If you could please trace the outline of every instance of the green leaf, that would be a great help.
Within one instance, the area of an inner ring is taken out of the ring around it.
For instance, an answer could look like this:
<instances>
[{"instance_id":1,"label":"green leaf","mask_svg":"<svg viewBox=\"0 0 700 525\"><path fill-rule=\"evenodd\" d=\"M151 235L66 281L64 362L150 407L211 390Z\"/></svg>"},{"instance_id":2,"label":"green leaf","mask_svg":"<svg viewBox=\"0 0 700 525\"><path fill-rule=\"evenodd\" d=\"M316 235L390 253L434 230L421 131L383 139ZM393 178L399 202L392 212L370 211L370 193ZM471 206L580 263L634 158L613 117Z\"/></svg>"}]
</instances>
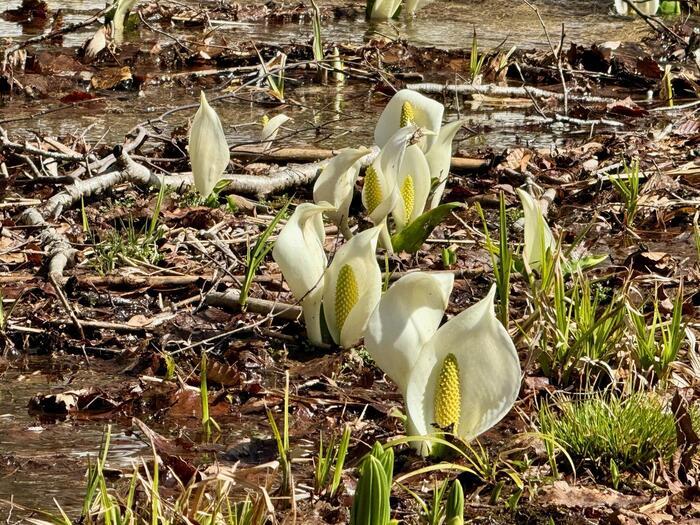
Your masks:
<instances>
[{"instance_id":1,"label":"green leaf","mask_svg":"<svg viewBox=\"0 0 700 525\"><path fill-rule=\"evenodd\" d=\"M564 271L566 275L576 274L580 271L585 271L596 266L606 260L609 257L606 255L585 255L579 259L566 261L564 267Z\"/></svg>"},{"instance_id":2,"label":"green leaf","mask_svg":"<svg viewBox=\"0 0 700 525\"><path fill-rule=\"evenodd\" d=\"M385 470L380 460L376 458L374 452L366 456L360 468L360 476L351 509L350 525L387 525L390 516L389 499L390 486L387 480Z\"/></svg>"},{"instance_id":3,"label":"green leaf","mask_svg":"<svg viewBox=\"0 0 700 525\"><path fill-rule=\"evenodd\" d=\"M463 525L464 521L463 517L464 513L464 496L462 486L458 480L454 480L447 499L446 506L446 525Z\"/></svg>"},{"instance_id":4,"label":"green leaf","mask_svg":"<svg viewBox=\"0 0 700 525\"><path fill-rule=\"evenodd\" d=\"M680 2L676 0L667 0L661 2L659 10L660 14L665 15L677 15L681 14L681 9Z\"/></svg>"},{"instance_id":5,"label":"green leaf","mask_svg":"<svg viewBox=\"0 0 700 525\"><path fill-rule=\"evenodd\" d=\"M392 236L392 245L395 251L404 251L409 253L413 253L417 252L435 227L440 224L443 220L453 209L465 206L460 203L446 203L424 213L409 224L403 230Z\"/></svg>"}]
</instances>

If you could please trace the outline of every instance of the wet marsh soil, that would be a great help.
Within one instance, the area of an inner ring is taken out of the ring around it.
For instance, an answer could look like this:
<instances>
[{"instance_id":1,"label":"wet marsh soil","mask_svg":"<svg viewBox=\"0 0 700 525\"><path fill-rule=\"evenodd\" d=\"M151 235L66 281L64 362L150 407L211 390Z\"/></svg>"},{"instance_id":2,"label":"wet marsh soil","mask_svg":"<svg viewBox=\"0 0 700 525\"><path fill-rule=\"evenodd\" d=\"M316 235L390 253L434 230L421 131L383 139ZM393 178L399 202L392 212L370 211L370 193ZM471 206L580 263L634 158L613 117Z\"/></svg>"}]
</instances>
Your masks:
<instances>
[{"instance_id":1,"label":"wet marsh soil","mask_svg":"<svg viewBox=\"0 0 700 525\"><path fill-rule=\"evenodd\" d=\"M396 412L401 396L361 352L311 348L304 343L301 324L202 304L201 293L229 288L242 273L247 242L254 242L283 200L281 195L242 196L235 208L208 209L189 195L167 194L161 209L160 260L147 264L121 260L105 277L97 268L95 246L114 233L145 226L155 209L156 194L126 183L83 202L91 233L83 232L80 208L66 209L56 223L78 252L75 266L66 270L63 284L69 302L86 322L84 338L78 334L49 281L37 230L20 224L17 216L63 189L54 181L34 180L25 159L4 148L1 159L11 172L0 180L2 231L0 250L0 286L7 307L17 301L3 344L0 365L0 499L51 512L54 497L72 517L80 513L87 458L96 456L105 424L112 424L112 444L108 462L116 483L142 457L149 458L150 444L133 417L172 441L175 452L192 464L260 465L277 458L264 409L280 414L285 370L290 372L292 395L291 435L296 483L303 489L313 485L312 462L321 430L325 437L351 423L354 433L340 497L335 501L300 501L300 523L345 523L355 480L353 469L375 440L387 441L404 431ZM286 104L274 103L263 86L235 91L256 74L257 59L257 50L268 60L281 50L289 55L288 63L310 62L311 18L302 4L142 2L142 15L159 33L139 22L120 47L87 62L80 49L99 24L64 35L63 40L27 47L26 65L0 77L0 124L13 141L46 144L36 137L52 137L69 150L102 158L142 125L150 134L135 156L160 174L189 171L184 151L188 126L200 88L229 97L216 104L231 145L256 145L260 116L285 111L295 121L280 137L280 146L334 148L371 144L374 123L392 89L413 81L460 82L467 78L472 27L477 26L480 48L491 51L484 74L487 83L531 85L560 92L555 62L532 10L488 0L478 3L435 2L412 20L388 24L365 23L359 5L322 2L324 39L338 46L353 67L344 85L334 84L307 65L288 70ZM491 229L497 225L497 194L503 190L510 211L518 207L513 188L532 181L557 193L548 217L569 244L583 232L586 250L610 257L595 274L603 287L616 288L631 275L645 293L659 285L665 311L682 278L687 299L684 308L691 330L698 331L700 269L691 226L700 195L696 161L699 125L692 108L671 113L660 111L660 71L668 60L675 61L677 93L695 98L695 67L670 40L651 37L642 21L611 16L607 4L579 1L542 3L541 12L555 40L564 22L567 80L573 92L636 100L605 105L571 103L571 115L583 121L608 118L623 125L545 123L529 99L460 98L439 94L451 119L458 114L469 121L455 144L457 155L487 159L489 166L474 174L459 174L451 180L447 200L483 205ZM664 516L645 517L636 510L675 491L642 489L642 483L614 494L586 472L580 474L581 489L568 473L556 482L537 474L514 511L502 503L515 489L506 483L501 501L490 503L493 484L466 477L467 515L475 523L668 523L700 518L694 499L669 502ZM450 217L416 256L395 256L391 270L442 269L440 250L450 245L457 253L457 281L448 312L454 315L482 296L492 279L491 259L484 245L480 220L472 205ZM537 402L556 389L531 362L516 409L482 441L494 455L514 447L516 436L533 431ZM603 181L605 167L638 156L648 177L634 230L625 227L619 194ZM17 41L47 31L59 7L65 24L81 21L104 6L99 2L49 0L47 22L22 23L0 13L0 35ZM198 362L203 347L209 352L210 410L223 429L209 444L201 436ZM259 299L292 301L276 266L268 259L261 268L251 294ZM396 491L391 505L399 519L415 520L417 504L404 492ZM524 283L513 283L513 318L521 321L527 313ZM397 453L397 476L427 464L405 449ZM269 165L235 158L236 169L246 173L267 173ZM500 71L494 64L512 44L518 47L510 67ZM547 468L541 444L525 446L537 464L532 470ZM557 101L543 100L540 109L549 116L562 113ZM428 478L411 482L426 498L434 483ZM61 161L58 176L81 168L80 162ZM310 200L310 188L289 188L297 200ZM274 471L258 481L268 487L278 483ZM512 241L519 239L515 214L510 221ZM694 20L675 30L690 35ZM22 2L11 0L3 10L17 9ZM208 8L211 28L200 18ZM131 282L108 277L141 277ZM520 341L523 363L529 352ZM166 354L175 358L174 374Z\"/></svg>"}]
</instances>

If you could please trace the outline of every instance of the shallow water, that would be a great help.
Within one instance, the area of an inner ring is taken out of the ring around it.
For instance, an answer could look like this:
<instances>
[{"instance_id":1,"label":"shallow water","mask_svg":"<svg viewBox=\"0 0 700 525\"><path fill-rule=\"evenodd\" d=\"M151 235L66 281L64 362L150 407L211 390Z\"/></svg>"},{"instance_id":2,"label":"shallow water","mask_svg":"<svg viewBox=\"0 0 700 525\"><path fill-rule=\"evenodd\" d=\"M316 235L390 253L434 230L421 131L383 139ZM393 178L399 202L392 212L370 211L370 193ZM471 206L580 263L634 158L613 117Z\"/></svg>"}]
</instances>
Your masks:
<instances>
[{"instance_id":1,"label":"shallow water","mask_svg":"<svg viewBox=\"0 0 700 525\"><path fill-rule=\"evenodd\" d=\"M438 1L420 11L415 19L402 18L388 23L368 23L362 17L355 19L340 18L326 21L323 30L324 40L359 44L374 36L401 37L414 44L454 49L470 47L473 28L477 30L481 49L490 49L502 43L507 50L514 45L522 48L547 47L547 40L534 12L524 3L510 3L499 0L483 0L475 2ZM371 127L384 101L379 97L368 98L366 86L337 89L334 85L296 84L290 78L287 91L292 102L282 109L296 120L288 126L285 145L319 145L337 147L371 143ZM89 141L121 142L125 133L144 120L156 117L172 107L196 102L196 92L166 82L161 85L146 85L140 93L126 92L102 93L106 100L16 123L3 123L12 132L26 134L38 129L53 135L85 134ZM639 40L646 30L642 21L612 15L608 4L586 0L550 1L537 4L553 41L557 43L562 23L566 28L566 42L581 44L622 39ZM526 143L535 146L546 146L566 136L567 128L521 130L534 120L520 110L506 109L486 105L473 109L468 106L462 109L475 127L489 126L485 133L458 145L471 150L481 144L499 148ZM229 41L252 40L269 43L307 42L312 35L311 22L308 18L301 22L285 23L238 23L218 25L216 30ZM264 113L275 114L277 110L239 100L217 105L231 142L235 144L256 140L260 128L256 125ZM105 2L93 0L48 0L50 9L63 8L66 23L83 19L103 7ZM43 107L41 102L16 99L4 107L0 106L0 121L39 112ZM0 37L22 38L33 34L31 28L24 32L20 24L3 21L0 17ZM97 24L65 37L65 47L81 46L96 29ZM127 38L168 43L168 39L142 28L140 33L127 34ZM168 125L179 126L192 116L194 109L170 115ZM322 1L322 5L350 5L338 0ZM9 0L8 8L18 7L22 0ZM184 0L189 5L205 5L209 2ZM171 31L184 34L185 28L174 27ZM165 74L153 71L154 77ZM321 134L315 133L321 124Z\"/></svg>"},{"instance_id":2,"label":"shallow water","mask_svg":"<svg viewBox=\"0 0 700 525\"><path fill-rule=\"evenodd\" d=\"M35 510L56 513L57 509L54 498L71 517L77 517L82 507L88 466L97 458L106 427L111 424L110 443L106 467L117 476L119 471L130 473L132 466L152 457L150 445L128 416L111 414L87 416L79 414L71 417L32 413L27 409L30 399L39 394L52 394L92 387L102 388L110 396L130 382L138 386L137 379L119 375L123 365L100 359L91 359L89 368L83 358L62 355L57 357L33 356L26 362L19 360L0 376L0 521L8 516L8 506L1 502L12 499L15 503ZM217 445L205 445L203 452L182 452L183 456L194 461L206 457L211 458L211 451L233 448L252 437L267 437L255 419L231 422L229 417L219 417L223 432L215 437ZM177 438L186 443L201 443L199 419L180 416L162 421L144 420L150 428L166 437ZM18 508L14 510L15 517L28 515Z\"/></svg>"},{"instance_id":3,"label":"shallow water","mask_svg":"<svg viewBox=\"0 0 700 525\"><path fill-rule=\"evenodd\" d=\"M71 513L81 507L85 484L85 474L90 456L94 460L98 453L106 422L98 420L53 420L30 414L28 408L29 400L39 393L48 394L106 383L109 377L98 370L88 371L63 364L59 365L46 358L33 358L23 371L10 369L0 377L0 499L8 500L12 495L15 502L39 510L55 512L54 498ZM112 433L108 465L113 468L129 467L148 448L133 435L129 435L117 424ZM8 509L0 504L0 516L6 515ZM55 365L61 369L50 370Z\"/></svg>"},{"instance_id":4,"label":"shallow water","mask_svg":"<svg viewBox=\"0 0 700 525\"><path fill-rule=\"evenodd\" d=\"M357 20L341 19L326 23L322 34L326 40L359 43L376 33L392 37L400 36L413 44L453 49L469 48L474 27L483 45L490 47L505 41L508 46L515 45L526 48L547 46L548 42L533 10L522 2L507 2L503 0L449 1L438 0L419 11L415 20L405 17L389 22L367 22L363 19ZM622 39L629 41L639 39L647 27L642 21L613 15L612 3L583 0L548 0L535 3L555 44L559 39L562 23L565 27L567 39L581 44ZM219 26L218 30L225 35L267 42L288 42L292 39L305 39L311 35L311 21L307 20L301 23L278 24L236 23ZM67 23L81 20L105 6L105 2L97 0L47 0L50 10L62 8ZM0 37L26 37L21 25L0 19ZM91 32L87 29L82 33L66 37L66 45L80 45ZM360 2L350 2L339 0L319 0L319 6L360 6ZM212 1L179 0L179 4L198 6L215 5ZM22 0L7 0L3 3L9 9L18 7ZM252 0L243 0L240 4L257 3Z\"/></svg>"}]
</instances>

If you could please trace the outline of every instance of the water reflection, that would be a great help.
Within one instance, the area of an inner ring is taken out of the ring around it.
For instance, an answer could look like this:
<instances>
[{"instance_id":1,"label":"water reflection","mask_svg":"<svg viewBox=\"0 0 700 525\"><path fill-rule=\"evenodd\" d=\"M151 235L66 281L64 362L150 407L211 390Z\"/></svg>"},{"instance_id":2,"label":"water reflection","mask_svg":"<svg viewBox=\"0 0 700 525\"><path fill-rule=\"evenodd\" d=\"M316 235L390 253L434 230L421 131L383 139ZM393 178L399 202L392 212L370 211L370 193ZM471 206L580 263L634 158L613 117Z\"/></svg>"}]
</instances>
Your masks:
<instances>
[{"instance_id":1,"label":"water reflection","mask_svg":"<svg viewBox=\"0 0 700 525\"><path fill-rule=\"evenodd\" d=\"M104 0L46 0L47 5L51 14L46 27L42 27L33 25L25 26L19 23L5 20L0 13L0 38L5 37L19 38L32 36L42 33L50 27L51 21L51 17L56 10L61 9L64 17L64 25L85 20L85 17L104 8L106 4ZM65 37L65 45L70 46L80 45L85 39L86 31L82 31L75 34L70 34ZM15 9L21 6L21 0L3 0L2 5L3 11L8 10Z\"/></svg>"},{"instance_id":2,"label":"water reflection","mask_svg":"<svg viewBox=\"0 0 700 525\"><path fill-rule=\"evenodd\" d=\"M483 46L494 47L506 39L508 44L523 47L540 47L548 44L534 12L522 2L507 2L503 0L445 1L438 0L420 11L415 19L403 17L395 21L377 23L345 18L324 21L323 35L328 41L360 43L368 38L381 35L404 38L410 43L447 48L468 48L471 42L472 28L476 29ZM612 3L583 0L538 1L538 7L552 38L557 39L563 23L565 27L567 40L582 44L608 40L637 40L646 28L642 21L617 16L612 13ZM223 35L269 42L287 42L291 39L305 38L311 36L311 21L307 19L299 23L254 23L239 22L213 23ZM68 23L105 7L104 0L46 0L50 10L63 9ZM0 19L0 36L22 36L21 26ZM344 6L348 3L340 0L320 0L319 5ZM7 0L2 4L9 9L17 8L22 0ZM193 0L182 0L179 4L199 6L200 2ZM255 0L243 0L241 4L256 3ZM69 35L68 40L74 45L74 39Z\"/></svg>"},{"instance_id":3,"label":"water reflection","mask_svg":"<svg viewBox=\"0 0 700 525\"><path fill-rule=\"evenodd\" d=\"M417 18L371 24L362 19L341 18L324 21L323 35L326 42L348 42L358 44L377 36L401 37L414 44L447 48L470 48L472 31L476 28L481 49L490 49L505 41L508 48L513 45L523 48L546 47L546 40L536 16L526 4L500 0L446 1L438 0L419 12ZM368 98L366 85L359 88L347 87L340 92L334 85L321 86L315 83L291 86L289 93L302 105L284 109L294 114L296 129L304 130L290 137L288 145L317 144L321 139L325 148L371 143L372 125L383 103L381 97ZM196 102L196 94L182 87L167 84L144 87L142 94L109 92L105 101L40 117L32 121L31 127L56 135L79 134L89 127L87 138L94 141L102 137L109 142L120 142L126 132L149 117L153 118L174 106ZM547 24L551 38L558 40L561 23L565 24L567 42L583 43L618 39L633 40L640 38L645 31L643 22L611 15L608 4L579 0L552 0L537 3L541 14ZM310 19L292 23L242 22L220 25L215 29L231 42L244 38L267 43L285 43L310 40L312 31ZM252 141L257 138L256 126L238 127L243 122L257 122L268 109L237 99L219 105L232 143ZM477 124L488 125L491 129L486 138L488 143L497 147L513 145L512 125L527 123L521 111L492 112L487 106L473 110L465 109ZM63 8L66 23L81 20L105 6L104 0L48 0L49 9ZM37 112L37 104L16 99L7 108L0 107L0 120L18 115L18 111ZM141 28L125 36L134 43L144 38L149 49L154 41L171 42L166 38ZM64 38L64 47L79 46L95 32L96 24ZM19 24L3 21L0 17L0 36L25 37ZM552 139L551 134L524 133L521 138L536 145L547 145ZM169 122L180 125L192 112L173 114ZM176 34L191 35L191 29L176 26L168 29ZM493 120L496 114L502 114L509 125L504 129L497 128L502 122ZM320 0L322 5L348 5L340 0ZM4 3L9 9L18 7L22 0L12 0ZM183 0L178 3L199 6L196 0ZM14 131L22 132L26 125L19 122Z\"/></svg>"}]
</instances>

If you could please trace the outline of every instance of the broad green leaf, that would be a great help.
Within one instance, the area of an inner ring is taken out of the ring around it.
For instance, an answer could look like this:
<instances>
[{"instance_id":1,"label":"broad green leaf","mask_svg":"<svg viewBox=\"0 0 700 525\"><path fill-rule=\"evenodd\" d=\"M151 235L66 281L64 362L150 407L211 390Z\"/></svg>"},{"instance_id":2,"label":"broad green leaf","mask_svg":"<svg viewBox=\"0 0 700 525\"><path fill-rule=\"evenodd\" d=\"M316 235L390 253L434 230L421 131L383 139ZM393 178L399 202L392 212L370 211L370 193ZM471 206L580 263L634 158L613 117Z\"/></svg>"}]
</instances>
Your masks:
<instances>
[{"instance_id":1,"label":"broad green leaf","mask_svg":"<svg viewBox=\"0 0 700 525\"><path fill-rule=\"evenodd\" d=\"M413 253L417 252L436 226L440 224L443 220L453 209L465 206L460 203L446 203L424 213L417 218L407 226L400 232L392 236L392 244L395 251L404 251L409 253Z\"/></svg>"}]
</instances>

